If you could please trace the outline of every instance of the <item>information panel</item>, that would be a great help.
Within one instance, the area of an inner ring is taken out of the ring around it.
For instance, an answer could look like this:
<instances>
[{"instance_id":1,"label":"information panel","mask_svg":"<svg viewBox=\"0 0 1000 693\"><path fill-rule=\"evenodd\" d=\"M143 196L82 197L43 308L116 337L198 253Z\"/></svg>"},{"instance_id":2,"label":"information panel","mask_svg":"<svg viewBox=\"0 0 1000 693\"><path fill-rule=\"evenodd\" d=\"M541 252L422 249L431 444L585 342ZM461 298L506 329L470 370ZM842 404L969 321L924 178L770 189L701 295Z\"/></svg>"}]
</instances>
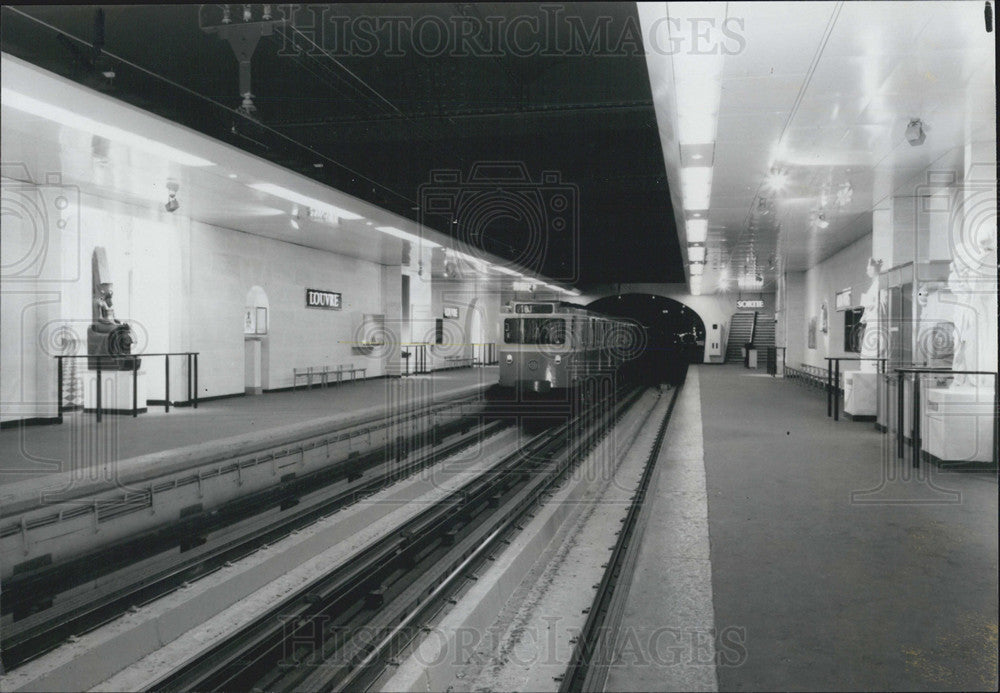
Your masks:
<instances>
[{"instance_id":1,"label":"information panel","mask_svg":"<svg viewBox=\"0 0 1000 693\"><path fill-rule=\"evenodd\" d=\"M531 314L554 313L554 305L550 303L523 303L515 305L515 313L526 314Z\"/></svg>"},{"instance_id":2,"label":"information panel","mask_svg":"<svg viewBox=\"0 0 1000 693\"><path fill-rule=\"evenodd\" d=\"M312 289L306 289L306 307L333 310L341 310L342 306L342 297L341 293L329 291Z\"/></svg>"}]
</instances>

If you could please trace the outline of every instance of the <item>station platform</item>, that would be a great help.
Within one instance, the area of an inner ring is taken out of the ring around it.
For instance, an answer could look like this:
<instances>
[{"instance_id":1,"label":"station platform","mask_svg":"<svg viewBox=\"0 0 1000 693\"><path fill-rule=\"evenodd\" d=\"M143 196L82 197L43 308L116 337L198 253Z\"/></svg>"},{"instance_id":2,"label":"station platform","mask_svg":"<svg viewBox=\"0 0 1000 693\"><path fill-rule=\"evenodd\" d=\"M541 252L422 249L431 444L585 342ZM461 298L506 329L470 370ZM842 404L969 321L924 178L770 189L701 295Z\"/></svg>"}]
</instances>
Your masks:
<instances>
[{"instance_id":1,"label":"station platform","mask_svg":"<svg viewBox=\"0 0 1000 693\"><path fill-rule=\"evenodd\" d=\"M489 366L439 371L402 378L380 378L334 385L204 401L197 408L173 407L167 412L157 405L135 418L127 415L104 415L100 424L93 413L73 412L65 415L63 424L15 427L0 431L0 489L26 480L73 470L77 472L132 458L341 415L393 410L422 397L428 401L479 386L487 387L497 382L497 367Z\"/></svg>"},{"instance_id":2,"label":"station platform","mask_svg":"<svg viewBox=\"0 0 1000 693\"><path fill-rule=\"evenodd\" d=\"M997 474L947 472L925 464L917 470L895 457L891 442L867 424L827 419L822 398L792 383L747 371L739 366L692 366L674 413L648 497L649 517L626 603L617 654L606 681L606 690L997 690Z\"/></svg>"}]
</instances>

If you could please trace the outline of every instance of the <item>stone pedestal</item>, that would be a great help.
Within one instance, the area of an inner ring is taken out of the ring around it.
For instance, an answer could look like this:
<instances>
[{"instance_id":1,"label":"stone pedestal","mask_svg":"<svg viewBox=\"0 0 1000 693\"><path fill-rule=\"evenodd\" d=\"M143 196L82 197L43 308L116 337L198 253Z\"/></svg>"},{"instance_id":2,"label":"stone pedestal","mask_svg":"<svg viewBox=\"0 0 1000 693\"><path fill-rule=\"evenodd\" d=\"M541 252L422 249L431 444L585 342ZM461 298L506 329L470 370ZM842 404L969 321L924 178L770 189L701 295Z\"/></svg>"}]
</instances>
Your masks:
<instances>
[{"instance_id":1,"label":"stone pedestal","mask_svg":"<svg viewBox=\"0 0 1000 693\"><path fill-rule=\"evenodd\" d=\"M133 371L102 371L102 413L131 415L133 410ZM92 412L96 411L97 387L97 371L85 371L82 377L84 388L84 411ZM145 380L145 372L140 370L137 374L136 390L138 407L138 414L147 412Z\"/></svg>"},{"instance_id":2,"label":"stone pedestal","mask_svg":"<svg viewBox=\"0 0 1000 693\"><path fill-rule=\"evenodd\" d=\"M858 371L851 371L842 373L844 397L843 408L844 413L850 416L853 420L874 421L877 411L878 374Z\"/></svg>"},{"instance_id":3,"label":"stone pedestal","mask_svg":"<svg viewBox=\"0 0 1000 693\"><path fill-rule=\"evenodd\" d=\"M993 437L994 431L993 410L994 394L993 387L970 387L936 387L928 389L922 423L924 427L922 446L927 453L940 461L949 463L992 462L995 443Z\"/></svg>"}]
</instances>

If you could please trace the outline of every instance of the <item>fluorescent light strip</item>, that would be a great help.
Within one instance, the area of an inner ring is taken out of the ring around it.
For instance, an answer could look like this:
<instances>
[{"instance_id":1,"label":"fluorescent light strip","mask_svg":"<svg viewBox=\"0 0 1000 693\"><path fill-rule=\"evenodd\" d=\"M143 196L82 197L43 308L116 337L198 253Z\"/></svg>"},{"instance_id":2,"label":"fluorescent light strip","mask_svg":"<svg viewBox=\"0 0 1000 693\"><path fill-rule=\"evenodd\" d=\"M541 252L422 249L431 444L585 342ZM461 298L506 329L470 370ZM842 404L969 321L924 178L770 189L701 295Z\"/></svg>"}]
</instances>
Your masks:
<instances>
[{"instance_id":1,"label":"fluorescent light strip","mask_svg":"<svg viewBox=\"0 0 1000 693\"><path fill-rule=\"evenodd\" d=\"M499 272L513 276L517 276L519 277L523 276L521 273L506 267L498 265L492 265L491 268L492 269Z\"/></svg>"},{"instance_id":2,"label":"fluorescent light strip","mask_svg":"<svg viewBox=\"0 0 1000 693\"><path fill-rule=\"evenodd\" d=\"M711 190L713 171L712 167L689 167L680 169L682 198L685 209L707 209L709 205Z\"/></svg>"},{"instance_id":3,"label":"fluorescent light strip","mask_svg":"<svg viewBox=\"0 0 1000 693\"><path fill-rule=\"evenodd\" d=\"M96 121L69 110L30 97L8 88L1 88L0 93L0 103L18 110L108 139L185 166L194 167L214 166L213 162L157 141L100 121Z\"/></svg>"},{"instance_id":4,"label":"fluorescent light strip","mask_svg":"<svg viewBox=\"0 0 1000 693\"><path fill-rule=\"evenodd\" d=\"M689 262L704 262L705 258L706 250L705 246L688 246L688 258Z\"/></svg>"},{"instance_id":5,"label":"fluorescent light strip","mask_svg":"<svg viewBox=\"0 0 1000 693\"><path fill-rule=\"evenodd\" d=\"M693 277L702 275L704 270L704 263L699 262L695 262L690 264L689 268L691 276Z\"/></svg>"},{"instance_id":6,"label":"fluorescent light strip","mask_svg":"<svg viewBox=\"0 0 1000 693\"><path fill-rule=\"evenodd\" d=\"M686 238L688 243L704 243L707 239L707 232L708 224L706 219L689 219L686 223Z\"/></svg>"},{"instance_id":7,"label":"fluorescent light strip","mask_svg":"<svg viewBox=\"0 0 1000 693\"><path fill-rule=\"evenodd\" d=\"M248 185L250 188L276 196L311 208L325 213L332 219L342 218L350 220L362 219L362 216L280 186L269 183L256 183Z\"/></svg>"},{"instance_id":8,"label":"fluorescent light strip","mask_svg":"<svg viewBox=\"0 0 1000 693\"><path fill-rule=\"evenodd\" d=\"M397 228L389 226L377 226L376 230L398 238L419 244L425 245L429 247L441 247L437 243L420 237Z\"/></svg>"}]
</instances>

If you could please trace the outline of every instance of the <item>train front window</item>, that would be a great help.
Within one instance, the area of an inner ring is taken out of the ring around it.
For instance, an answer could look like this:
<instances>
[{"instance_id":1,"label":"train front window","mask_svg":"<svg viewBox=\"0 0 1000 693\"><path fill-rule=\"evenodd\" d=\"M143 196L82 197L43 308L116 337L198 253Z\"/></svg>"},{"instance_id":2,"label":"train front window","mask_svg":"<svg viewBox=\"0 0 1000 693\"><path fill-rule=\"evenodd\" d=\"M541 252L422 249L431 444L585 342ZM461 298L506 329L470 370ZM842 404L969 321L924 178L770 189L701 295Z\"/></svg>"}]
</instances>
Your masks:
<instances>
[{"instance_id":1,"label":"train front window","mask_svg":"<svg viewBox=\"0 0 1000 693\"><path fill-rule=\"evenodd\" d=\"M504 322L504 342L510 344L553 345L561 345L565 343L566 332L564 319L555 318L506 318Z\"/></svg>"},{"instance_id":2,"label":"train front window","mask_svg":"<svg viewBox=\"0 0 1000 693\"><path fill-rule=\"evenodd\" d=\"M522 319L518 318L508 318L504 320L504 342L508 344L517 344L521 342L521 325Z\"/></svg>"}]
</instances>

